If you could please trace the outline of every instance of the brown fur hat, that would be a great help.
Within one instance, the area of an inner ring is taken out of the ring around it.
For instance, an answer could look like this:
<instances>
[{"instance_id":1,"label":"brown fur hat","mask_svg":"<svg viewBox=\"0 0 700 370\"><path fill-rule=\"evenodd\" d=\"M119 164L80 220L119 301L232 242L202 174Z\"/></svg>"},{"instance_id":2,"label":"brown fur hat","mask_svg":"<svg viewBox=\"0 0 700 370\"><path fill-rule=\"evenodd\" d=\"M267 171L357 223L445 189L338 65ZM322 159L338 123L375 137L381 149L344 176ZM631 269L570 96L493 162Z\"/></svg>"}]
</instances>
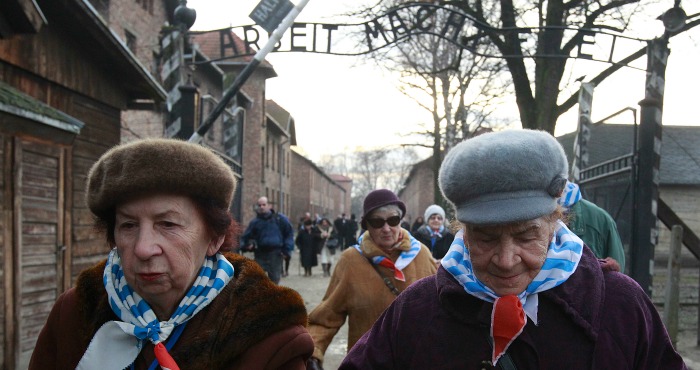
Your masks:
<instances>
[{"instance_id":1,"label":"brown fur hat","mask_svg":"<svg viewBox=\"0 0 700 370\"><path fill-rule=\"evenodd\" d=\"M134 196L152 193L172 193L214 200L218 206L226 209L230 207L237 182L230 167L218 156L210 150L199 145L173 139L144 139L112 147L93 165L88 174L86 200L87 205L96 216L103 217L118 204Z\"/></svg>"}]
</instances>

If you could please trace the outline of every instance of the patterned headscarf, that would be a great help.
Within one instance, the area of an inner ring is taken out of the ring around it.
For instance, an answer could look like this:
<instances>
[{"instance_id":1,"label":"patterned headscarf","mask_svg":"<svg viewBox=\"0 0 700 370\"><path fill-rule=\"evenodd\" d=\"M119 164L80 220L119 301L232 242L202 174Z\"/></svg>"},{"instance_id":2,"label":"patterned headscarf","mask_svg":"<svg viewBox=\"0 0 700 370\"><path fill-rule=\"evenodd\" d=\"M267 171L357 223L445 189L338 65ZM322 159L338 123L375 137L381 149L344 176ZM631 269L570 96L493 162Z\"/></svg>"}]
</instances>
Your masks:
<instances>
[{"instance_id":1,"label":"patterned headscarf","mask_svg":"<svg viewBox=\"0 0 700 370\"><path fill-rule=\"evenodd\" d=\"M128 367L138 356L143 346L143 341L148 340L154 344L156 358L163 369L177 369L177 365L167 351L162 342L166 341L175 328L192 318L212 301L233 277L234 271L233 267L224 256L218 253L214 256L205 258L204 262L194 283L168 321L159 321L147 302L127 284L121 265L120 258L115 247L110 253L104 271L103 280L111 308L122 321L109 321L98 330L76 369L114 368L122 369Z\"/></svg>"}]
</instances>

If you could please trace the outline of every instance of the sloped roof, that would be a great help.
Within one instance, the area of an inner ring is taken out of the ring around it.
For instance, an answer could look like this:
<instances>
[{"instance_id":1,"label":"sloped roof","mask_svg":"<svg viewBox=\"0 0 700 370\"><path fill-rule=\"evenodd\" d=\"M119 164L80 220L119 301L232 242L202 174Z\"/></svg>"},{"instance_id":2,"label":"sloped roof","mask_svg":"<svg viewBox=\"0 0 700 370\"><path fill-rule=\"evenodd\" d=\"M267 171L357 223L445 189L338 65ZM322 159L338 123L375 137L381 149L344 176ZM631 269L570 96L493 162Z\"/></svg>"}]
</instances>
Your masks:
<instances>
[{"instance_id":1,"label":"sloped roof","mask_svg":"<svg viewBox=\"0 0 700 370\"><path fill-rule=\"evenodd\" d=\"M36 122L75 134L78 134L84 126L83 122L65 113L35 99L21 92L0 81L0 112L2 112L29 119Z\"/></svg>"},{"instance_id":2,"label":"sloped roof","mask_svg":"<svg viewBox=\"0 0 700 370\"><path fill-rule=\"evenodd\" d=\"M246 50L245 44L242 39L229 29L220 29L222 30L204 31L193 31L189 33L191 44L215 63L223 67L227 65L236 66L245 65L253 59L253 55L244 56L222 59L221 42L220 32L228 32L232 35L233 42L237 50ZM263 60L258 67L267 70L266 75L267 78L276 77L277 75L272 65L267 60ZM255 53L256 49L251 52Z\"/></svg>"},{"instance_id":3,"label":"sloped roof","mask_svg":"<svg viewBox=\"0 0 700 370\"><path fill-rule=\"evenodd\" d=\"M666 185L700 185L700 132L700 126L676 126L664 125L662 135L660 175L660 183ZM632 153L634 141L634 126L623 124L601 124L592 126L588 148L589 152L589 165L592 166L617 157ZM571 164L573 157L573 145L576 132L563 135L557 138L564 148Z\"/></svg>"},{"instance_id":4,"label":"sloped roof","mask_svg":"<svg viewBox=\"0 0 700 370\"><path fill-rule=\"evenodd\" d=\"M281 131L290 136L290 145L296 145L296 132L294 119L288 111L283 108L273 100L267 99L265 106L265 113L268 119L275 123Z\"/></svg>"},{"instance_id":5,"label":"sloped roof","mask_svg":"<svg viewBox=\"0 0 700 370\"><path fill-rule=\"evenodd\" d=\"M334 180L333 176L326 173L321 167L317 166L314 162L295 150L291 150L292 154L298 158L305 162L313 169L322 176L324 177L337 187L345 191L345 188L344 188Z\"/></svg>"},{"instance_id":6,"label":"sloped roof","mask_svg":"<svg viewBox=\"0 0 700 370\"><path fill-rule=\"evenodd\" d=\"M334 181L339 182L351 182L353 181L352 178L346 176L341 174L329 174L329 175Z\"/></svg>"}]
</instances>

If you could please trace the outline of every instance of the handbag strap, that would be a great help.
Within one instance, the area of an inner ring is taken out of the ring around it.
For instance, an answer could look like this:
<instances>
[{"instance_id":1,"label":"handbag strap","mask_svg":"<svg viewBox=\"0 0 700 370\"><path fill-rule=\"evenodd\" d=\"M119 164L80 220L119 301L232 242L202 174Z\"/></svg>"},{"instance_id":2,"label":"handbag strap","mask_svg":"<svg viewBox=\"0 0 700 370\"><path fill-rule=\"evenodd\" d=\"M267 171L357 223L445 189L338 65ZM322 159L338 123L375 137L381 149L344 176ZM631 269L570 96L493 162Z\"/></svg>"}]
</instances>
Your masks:
<instances>
[{"instance_id":1,"label":"handbag strap","mask_svg":"<svg viewBox=\"0 0 700 370\"><path fill-rule=\"evenodd\" d=\"M517 370L517 368L514 363L512 359L506 351L499 359L497 363L499 368L503 370ZM493 340L489 334L488 339L488 341L491 348L493 349Z\"/></svg>"},{"instance_id":2,"label":"handbag strap","mask_svg":"<svg viewBox=\"0 0 700 370\"><path fill-rule=\"evenodd\" d=\"M395 287L391 281L391 279L383 275L379 269L377 265L373 264L372 262L368 260L368 261L374 268L383 280L385 284L394 295L397 296L400 294L400 291Z\"/></svg>"}]
</instances>

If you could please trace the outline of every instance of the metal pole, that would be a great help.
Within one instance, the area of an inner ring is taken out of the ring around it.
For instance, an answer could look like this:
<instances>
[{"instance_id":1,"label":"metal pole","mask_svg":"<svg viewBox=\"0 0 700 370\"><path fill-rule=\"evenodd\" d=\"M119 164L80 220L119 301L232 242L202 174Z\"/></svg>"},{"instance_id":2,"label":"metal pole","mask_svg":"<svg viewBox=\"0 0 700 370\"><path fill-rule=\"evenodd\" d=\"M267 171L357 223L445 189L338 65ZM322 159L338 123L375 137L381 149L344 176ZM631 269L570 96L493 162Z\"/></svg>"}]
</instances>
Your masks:
<instances>
[{"instance_id":1,"label":"metal pole","mask_svg":"<svg viewBox=\"0 0 700 370\"><path fill-rule=\"evenodd\" d=\"M300 0L298 4L292 9L273 32L265 45L255 54L253 58L244 68L224 94L222 98L199 128L192 135L188 141L195 143L200 143L206 133L223 111L232 98L239 92L241 87L252 74L259 64L264 60L266 55L273 49L284 33L292 24L294 20L303 9L309 0Z\"/></svg>"},{"instance_id":2,"label":"metal pole","mask_svg":"<svg viewBox=\"0 0 700 370\"><path fill-rule=\"evenodd\" d=\"M657 213L659 194L659 181L660 155L662 139L662 115L665 71L668 56L670 52L667 46L668 40L665 36L649 41L648 58L645 98L639 103L641 107L641 115L639 129L639 149L637 165L637 181L635 185L635 201L633 217L630 276L637 281L647 294L651 296L654 253L654 249L658 240L658 222Z\"/></svg>"}]
</instances>

